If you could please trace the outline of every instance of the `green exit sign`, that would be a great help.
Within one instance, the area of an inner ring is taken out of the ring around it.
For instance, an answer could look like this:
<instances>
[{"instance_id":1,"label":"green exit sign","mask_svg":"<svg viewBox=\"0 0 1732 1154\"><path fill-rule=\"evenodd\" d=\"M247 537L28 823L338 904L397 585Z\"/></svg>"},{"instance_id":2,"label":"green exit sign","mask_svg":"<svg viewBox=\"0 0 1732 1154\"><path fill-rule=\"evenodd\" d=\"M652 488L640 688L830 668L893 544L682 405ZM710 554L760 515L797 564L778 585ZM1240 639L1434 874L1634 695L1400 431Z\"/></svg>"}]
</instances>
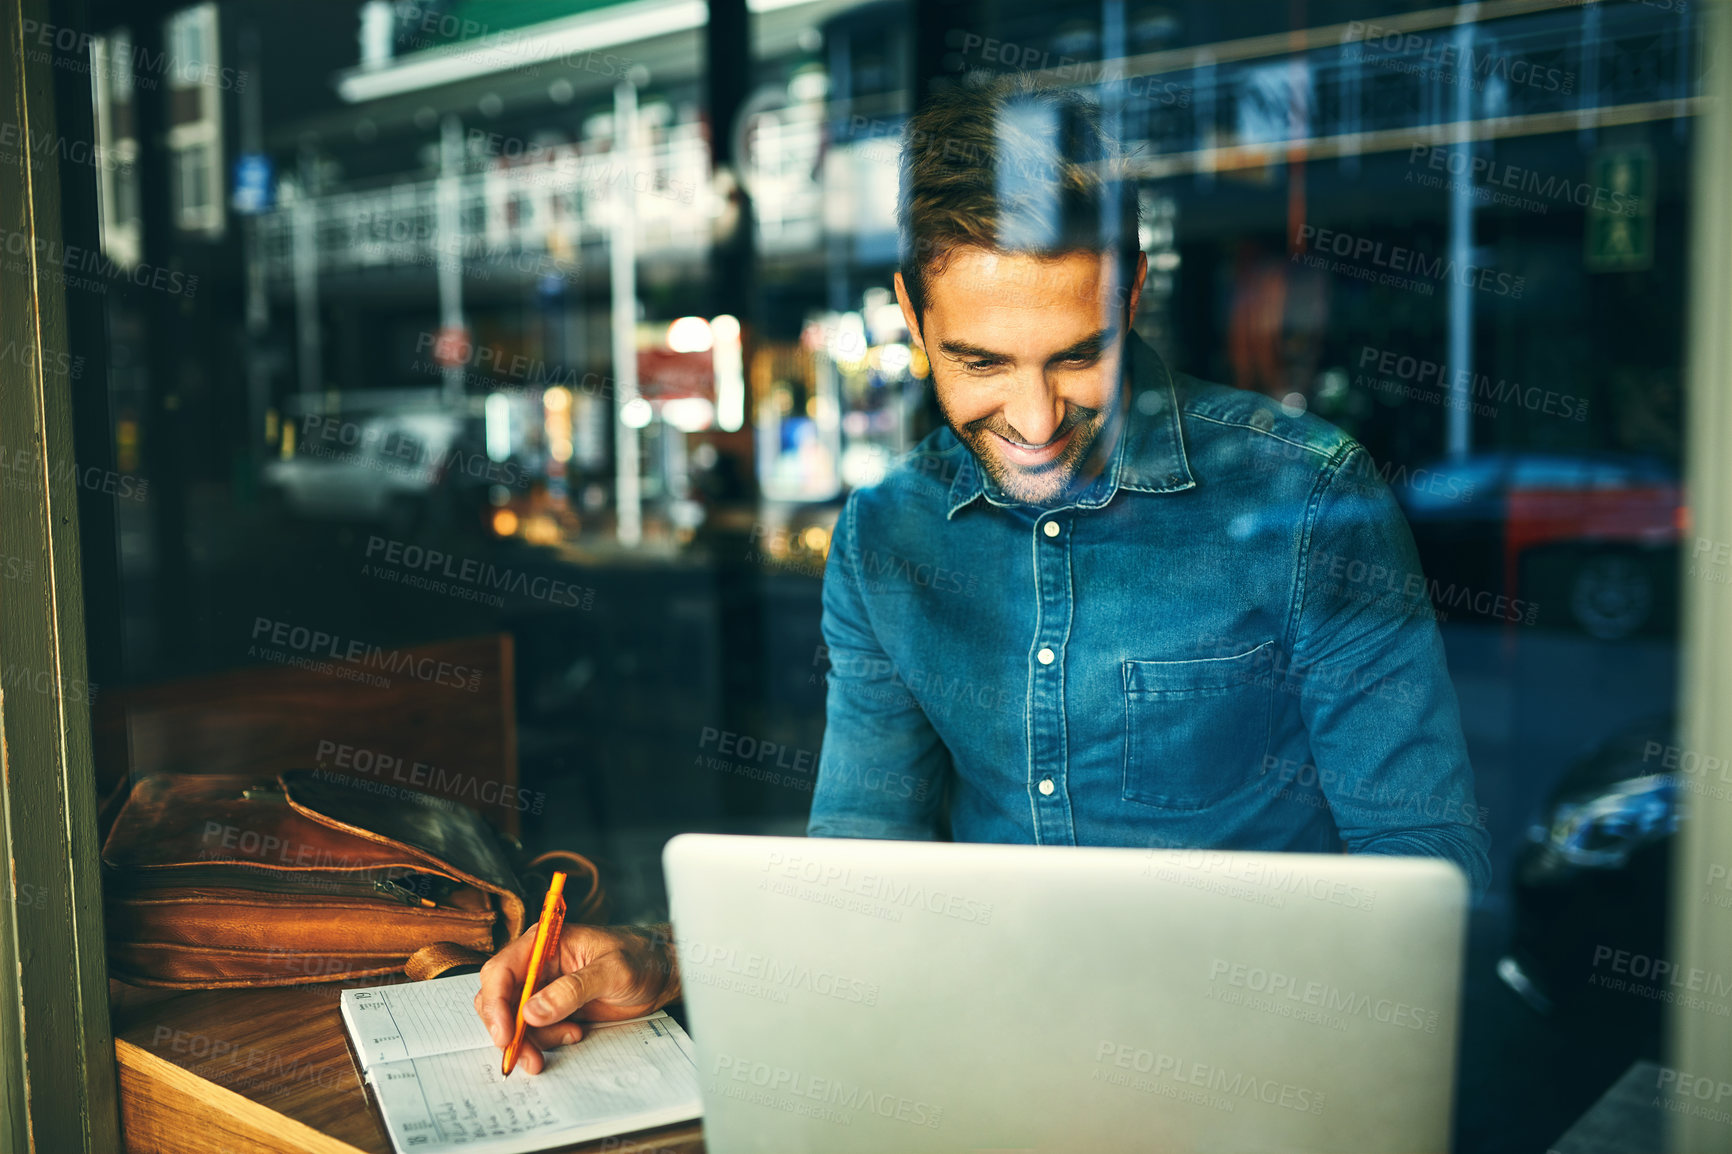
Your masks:
<instances>
[{"instance_id":1,"label":"green exit sign","mask_svg":"<svg viewBox=\"0 0 1732 1154\"><path fill-rule=\"evenodd\" d=\"M1601 148L1592 157L1589 174L1595 192L1586 214L1585 264L1593 272L1642 271L1652 267L1655 196L1655 162L1652 150L1645 146Z\"/></svg>"}]
</instances>

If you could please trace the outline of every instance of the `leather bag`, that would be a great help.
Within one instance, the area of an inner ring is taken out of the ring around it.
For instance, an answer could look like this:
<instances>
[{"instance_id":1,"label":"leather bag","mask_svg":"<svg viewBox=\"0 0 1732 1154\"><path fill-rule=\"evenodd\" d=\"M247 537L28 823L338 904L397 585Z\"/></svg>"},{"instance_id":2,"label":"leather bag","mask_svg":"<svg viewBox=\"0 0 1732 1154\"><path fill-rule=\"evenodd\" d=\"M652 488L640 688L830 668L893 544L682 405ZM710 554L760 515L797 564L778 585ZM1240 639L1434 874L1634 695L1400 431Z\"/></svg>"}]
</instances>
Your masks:
<instances>
[{"instance_id":1,"label":"leather bag","mask_svg":"<svg viewBox=\"0 0 1732 1154\"><path fill-rule=\"evenodd\" d=\"M186 989L277 986L379 976L404 971L418 978L490 954L523 932L532 904L520 879L551 863L572 875L566 893L587 896L570 902L571 921L599 920L605 899L596 866L583 856L558 850L513 867L513 853L479 814L455 802L395 786L387 797L369 792L367 780L321 771L289 771L270 781L226 775L148 775L134 783L107 836L102 853L110 974L128 983Z\"/></svg>"}]
</instances>

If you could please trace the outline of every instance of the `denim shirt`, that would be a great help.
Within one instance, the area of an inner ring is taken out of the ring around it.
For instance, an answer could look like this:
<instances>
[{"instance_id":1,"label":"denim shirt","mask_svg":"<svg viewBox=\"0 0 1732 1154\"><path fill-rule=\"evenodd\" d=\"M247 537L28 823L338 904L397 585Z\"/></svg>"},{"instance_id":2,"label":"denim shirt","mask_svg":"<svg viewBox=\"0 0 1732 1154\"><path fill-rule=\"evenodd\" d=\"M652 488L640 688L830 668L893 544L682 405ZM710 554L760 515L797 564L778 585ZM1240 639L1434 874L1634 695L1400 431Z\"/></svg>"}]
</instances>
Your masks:
<instances>
[{"instance_id":1,"label":"denim shirt","mask_svg":"<svg viewBox=\"0 0 1732 1154\"><path fill-rule=\"evenodd\" d=\"M1487 838L1440 639L1407 523L1364 449L1334 426L1258 395L1172 375L1146 343L1128 337L1129 395L1122 432L1106 467L1082 490L1053 507L1022 505L999 494L948 427L929 435L876 485L853 492L838 519L823 583L823 629L829 660L827 722L807 833L816 836L1324 852L1438 856L1457 863L1477 894L1488 882Z\"/></svg>"}]
</instances>

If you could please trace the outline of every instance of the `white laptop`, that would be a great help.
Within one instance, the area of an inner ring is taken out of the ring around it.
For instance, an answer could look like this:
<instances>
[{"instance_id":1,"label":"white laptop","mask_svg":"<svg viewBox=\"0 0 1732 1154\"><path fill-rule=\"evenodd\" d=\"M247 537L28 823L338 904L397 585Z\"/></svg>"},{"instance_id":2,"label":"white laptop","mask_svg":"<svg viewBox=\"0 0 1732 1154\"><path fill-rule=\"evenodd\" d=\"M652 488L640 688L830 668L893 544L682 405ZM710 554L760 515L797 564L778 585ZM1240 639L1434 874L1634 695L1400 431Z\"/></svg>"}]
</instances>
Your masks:
<instances>
[{"instance_id":1,"label":"white laptop","mask_svg":"<svg viewBox=\"0 0 1732 1154\"><path fill-rule=\"evenodd\" d=\"M666 846L664 864L704 1102L706 1148L713 1154L836 1152L1314 1151L1323 1154L1448 1150L1466 905L1466 880L1451 863L1412 858L681 835Z\"/></svg>"}]
</instances>

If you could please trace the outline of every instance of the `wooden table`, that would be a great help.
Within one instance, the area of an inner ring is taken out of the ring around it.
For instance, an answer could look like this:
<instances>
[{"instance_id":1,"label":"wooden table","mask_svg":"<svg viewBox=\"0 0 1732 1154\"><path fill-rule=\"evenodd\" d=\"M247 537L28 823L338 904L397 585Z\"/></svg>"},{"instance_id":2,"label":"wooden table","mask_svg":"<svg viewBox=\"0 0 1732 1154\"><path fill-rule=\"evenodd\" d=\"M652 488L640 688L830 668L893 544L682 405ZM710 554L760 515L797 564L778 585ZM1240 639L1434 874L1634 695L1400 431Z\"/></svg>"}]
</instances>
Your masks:
<instances>
[{"instance_id":1,"label":"wooden table","mask_svg":"<svg viewBox=\"0 0 1732 1154\"><path fill-rule=\"evenodd\" d=\"M362 1083L346 1040L337 1002L342 983L255 990L227 990L186 993L141 990L111 982L123 1136L128 1154L235 1154L259 1152L302 1154L393 1154L384 1126ZM607 1151L611 1154L702 1154L704 1148L698 1123L686 1123L557 1149L569 1152Z\"/></svg>"}]
</instances>

